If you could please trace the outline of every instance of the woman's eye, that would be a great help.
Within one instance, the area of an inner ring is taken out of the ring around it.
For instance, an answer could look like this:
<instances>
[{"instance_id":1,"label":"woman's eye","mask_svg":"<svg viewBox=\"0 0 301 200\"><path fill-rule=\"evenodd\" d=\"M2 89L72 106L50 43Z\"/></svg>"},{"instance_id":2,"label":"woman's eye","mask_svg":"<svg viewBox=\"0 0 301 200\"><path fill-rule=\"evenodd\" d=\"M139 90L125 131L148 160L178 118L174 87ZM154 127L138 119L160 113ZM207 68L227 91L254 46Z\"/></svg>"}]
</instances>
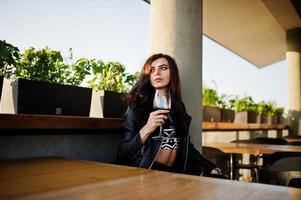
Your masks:
<instances>
[{"instance_id":1,"label":"woman's eye","mask_svg":"<svg viewBox=\"0 0 301 200\"><path fill-rule=\"evenodd\" d=\"M150 72L154 72L156 70L154 69L150 69Z\"/></svg>"},{"instance_id":2,"label":"woman's eye","mask_svg":"<svg viewBox=\"0 0 301 200\"><path fill-rule=\"evenodd\" d=\"M161 70L167 70L167 67L161 67Z\"/></svg>"}]
</instances>

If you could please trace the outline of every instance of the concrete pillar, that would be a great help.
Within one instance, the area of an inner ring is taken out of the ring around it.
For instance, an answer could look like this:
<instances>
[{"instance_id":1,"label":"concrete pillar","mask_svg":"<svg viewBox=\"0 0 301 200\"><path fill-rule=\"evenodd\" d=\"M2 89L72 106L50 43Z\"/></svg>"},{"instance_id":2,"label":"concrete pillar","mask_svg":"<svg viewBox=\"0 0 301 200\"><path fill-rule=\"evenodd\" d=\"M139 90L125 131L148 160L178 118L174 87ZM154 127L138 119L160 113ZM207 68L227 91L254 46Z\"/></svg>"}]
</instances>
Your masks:
<instances>
[{"instance_id":1,"label":"concrete pillar","mask_svg":"<svg viewBox=\"0 0 301 200\"><path fill-rule=\"evenodd\" d=\"M179 67L181 82L182 95L187 111L192 117L192 123L190 127L190 132L192 137L192 141L196 148L200 149L202 143L201 138L201 123L202 119L201 102L202 72L202 0L151 0L150 4L151 10L151 54L156 53L163 53L168 54L175 58Z\"/></svg>"},{"instance_id":2,"label":"concrete pillar","mask_svg":"<svg viewBox=\"0 0 301 200\"><path fill-rule=\"evenodd\" d=\"M291 29L286 32L287 46L286 58L288 65L288 103L289 117L290 135L301 135L301 107L301 28L294 28L296 29Z\"/></svg>"}]
</instances>

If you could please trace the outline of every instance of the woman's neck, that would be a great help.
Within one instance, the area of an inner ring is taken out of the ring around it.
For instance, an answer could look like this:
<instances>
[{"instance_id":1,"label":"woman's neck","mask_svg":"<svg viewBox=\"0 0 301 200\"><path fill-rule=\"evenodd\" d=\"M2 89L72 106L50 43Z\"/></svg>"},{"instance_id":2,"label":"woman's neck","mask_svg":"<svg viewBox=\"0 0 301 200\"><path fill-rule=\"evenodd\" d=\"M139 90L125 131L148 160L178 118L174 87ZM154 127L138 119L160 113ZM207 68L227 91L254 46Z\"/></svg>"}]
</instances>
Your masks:
<instances>
[{"instance_id":1,"label":"woman's neck","mask_svg":"<svg viewBox=\"0 0 301 200\"><path fill-rule=\"evenodd\" d=\"M160 96L168 96L168 92L167 92L166 88L161 88L163 89L157 89L159 97Z\"/></svg>"}]
</instances>

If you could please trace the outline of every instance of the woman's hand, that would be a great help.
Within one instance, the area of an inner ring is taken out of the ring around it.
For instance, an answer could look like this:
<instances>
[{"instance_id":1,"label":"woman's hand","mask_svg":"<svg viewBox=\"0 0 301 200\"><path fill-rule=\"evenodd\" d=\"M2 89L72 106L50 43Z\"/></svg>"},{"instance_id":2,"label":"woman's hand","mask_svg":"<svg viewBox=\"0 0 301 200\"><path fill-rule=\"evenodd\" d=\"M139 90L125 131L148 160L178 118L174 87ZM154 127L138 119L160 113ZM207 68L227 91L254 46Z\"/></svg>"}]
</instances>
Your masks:
<instances>
[{"instance_id":1,"label":"woman's hand","mask_svg":"<svg viewBox=\"0 0 301 200\"><path fill-rule=\"evenodd\" d=\"M150 134L155 131L157 127L164 124L164 122L167 118L167 116L166 116L169 112L169 110L158 110L150 113L147 123L144 126L140 131L140 135L142 144L144 144L144 143Z\"/></svg>"}]
</instances>

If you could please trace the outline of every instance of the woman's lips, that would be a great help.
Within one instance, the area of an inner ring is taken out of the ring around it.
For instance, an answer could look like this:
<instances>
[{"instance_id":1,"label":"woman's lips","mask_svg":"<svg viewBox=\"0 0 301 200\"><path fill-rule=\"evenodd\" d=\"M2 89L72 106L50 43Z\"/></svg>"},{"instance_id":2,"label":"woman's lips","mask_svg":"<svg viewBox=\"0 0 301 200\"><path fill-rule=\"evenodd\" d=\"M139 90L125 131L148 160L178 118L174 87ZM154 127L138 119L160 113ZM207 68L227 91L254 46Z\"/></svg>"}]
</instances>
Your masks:
<instances>
[{"instance_id":1,"label":"woman's lips","mask_svg":"<svg viewBox=\"0 0 301 200\"><path fill-rule=\"evenodd\" d=\"M155 78L154 80L155 82L159 82L162 81L162 78Z\"/></svg>"}]
</instances>

